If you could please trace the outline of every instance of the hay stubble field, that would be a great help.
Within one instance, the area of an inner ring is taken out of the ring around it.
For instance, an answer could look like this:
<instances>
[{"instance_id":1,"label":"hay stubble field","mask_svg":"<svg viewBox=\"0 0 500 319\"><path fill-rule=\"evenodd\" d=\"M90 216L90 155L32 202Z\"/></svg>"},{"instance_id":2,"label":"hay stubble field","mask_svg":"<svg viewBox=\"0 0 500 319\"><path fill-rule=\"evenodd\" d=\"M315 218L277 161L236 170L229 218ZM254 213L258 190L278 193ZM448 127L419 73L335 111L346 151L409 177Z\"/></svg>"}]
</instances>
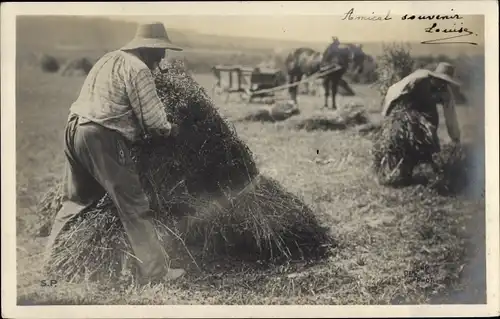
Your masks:
<instances>
[{"instance_id":1,"label":"hay stubble field","mask_svg":"<svg viewBox=\"0 0 500 319\"><path fill-rule=\"evenodd\" d=\"M285 123L234 122L237 133L251 148L262 174L275 178L289 191L303 198L335 236L337 243L328 259L314 264L294 262L272 269L242 269L229 274L216 274L209 280L187 278L181 282L147 287L124 286L112 288L91 283L81 284L58 283L56 287L41 287L40 280L46 279L41 272L41 253L45 239L32 236L38 220L36 204L61 174L63 165L62 136L69 107L78 94L84 77L63 77L57 74L49 74L19 62L16 80L17 227L17 295L19 304L340 304L438 303L443 302L481 303L485 301L484 272L478 271L484 264L484 256L479 243L484 240L484 200L479 196L446 197L435 194L421 185L397 189L378 186L370 170L370 137L358 133L355 128L333 131L299 131L290 129ZM351 102L361 103L374 121L379 120L380 98L377 92L367 85L352 85L358 96L340 98L340 107ZM479 129L476 110L467 106L458 106L458 114L465 141L473 139ZM239 118L257 105L240 103L236 98L225 104L220 97L215 97L219 112L230 120ZM321 97L299 96L300 114L296 118L305 118L318 113L323 102ZM214 83L212 76L198 73L195 78L208 90ZM448 141L445 125L441 120L440 135L444 144Z\"/></svg>"}]
</instances>

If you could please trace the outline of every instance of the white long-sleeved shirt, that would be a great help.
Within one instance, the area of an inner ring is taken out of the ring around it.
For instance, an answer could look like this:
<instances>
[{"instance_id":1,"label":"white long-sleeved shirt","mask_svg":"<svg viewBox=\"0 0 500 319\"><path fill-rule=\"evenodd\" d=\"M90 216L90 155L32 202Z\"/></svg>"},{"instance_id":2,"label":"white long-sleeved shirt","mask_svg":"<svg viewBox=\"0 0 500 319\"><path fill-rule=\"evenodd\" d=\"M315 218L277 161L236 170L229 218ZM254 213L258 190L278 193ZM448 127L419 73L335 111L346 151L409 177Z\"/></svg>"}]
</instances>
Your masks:
<instances>
[{"instance_id":1,"label":"white long-sleeved shirt","mask_svg":"<svg viewBox=\"0 0 500 319\"><path fill-rule=\"evenodd\" d=\"M145 126L148 131L162 131L162 135L169 134L171 127L164 107L157 93L153 76L149 68L137 57L125 51L117 50L108 53L98 60L89 73L83 85L78 98L71 106L70 112L122 134L127 139L133 142L138 140L143 132L141 124Z\"/></svg>"}]
</instances>

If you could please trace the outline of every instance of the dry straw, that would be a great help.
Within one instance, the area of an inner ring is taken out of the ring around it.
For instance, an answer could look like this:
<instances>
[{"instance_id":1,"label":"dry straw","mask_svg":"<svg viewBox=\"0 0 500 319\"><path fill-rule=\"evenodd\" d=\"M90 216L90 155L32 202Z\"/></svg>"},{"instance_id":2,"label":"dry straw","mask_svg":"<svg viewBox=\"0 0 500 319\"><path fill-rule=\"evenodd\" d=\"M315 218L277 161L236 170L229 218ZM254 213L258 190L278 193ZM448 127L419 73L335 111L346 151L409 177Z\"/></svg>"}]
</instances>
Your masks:
<instances>
[{"instance_id":1,"label":"dry straw","mask_svg":"<svg viewBox=\"0 0 500 319\"><path fill-rule=\"evenodd\" d=\"M443 193L459 193L467 186L472 170L471 154L472 150L470 145L446 145L440 147L436 129L423 114L410 108L407 101L403 99L398 101L391 113L383 122L375 137L371 153L373 168L377 178L381 184L390 185L396 185L402 182L408 182L414 171L420 164L432 164L438 169L437 174L433 176L431 186Z\"/></svg>"},{"instance_id":2,"label":"dry straw","mask_svg":"<svg viewBox=\"0 0 500 319\"><path fill-rule=\"evenodd\" d=\"M398 182L403 180L408 176L403 176L414 168L418 162L428 162L432 160L431 155L438 147L434 134L435 129L428 119L419 112L414 110L408 105L407 101L400 100L383 124L375 139L372 151L374 169L380 182L384 184L389 184Z\"/></svg>"},{"instance_id":3,"label":"dry straw","mask_svg":"<svg viewBox=\"0 0 500 319\"><path fill-rule=\"evenodd\" d=\"M164 66L163 71L154 73L158 92L172 120L180 125L180 133L176 138L158 139L134 146L133 153L144 187L151 201L155 216L158 237L166 242L176 238L174 246L164 246L172 262L205 270L213 260L226 263L231 259L269 264L285 260L319 258L325 256L332 239L310 208L296 196L286 191L273 179L260 175L250 150L219 114L203 88L188 74L181 62L175 61ZM101 201L74 221L58 238L48 265L48 271L72 281L79 281L87 279L115 280L124 272L135 271L134 259L116 210L109 197L105 196ZM42 213L50 221L60 205L60 191L53 191L42 203Z\"/></svg>"},{"instance_id":4,"label":"dry straw","mask_svg":"<svg viewBox=\"0 0 500 319\"><path fill-rule=\"evenodd\" d=\"M300 110L297 105L294 104L293 101L280 101L269 107L263 108L251 111L246 115L240 119L236 120L236 122L251 122L255 121L262 122L277 122L284 121L292 117L300 114Z\"/></svg>"},{"instance_id":5,"label":"dry straw","mask_svg":"<svg viewBox=\"0 0 500 319\"><path fill-rule=\"evenodd\" d=\"M305 118L295 120L290 122L291 129L298 130L313 131L344 130L348 128L369 123L368 115L363 105L355 103L347 103L338 110L332 112L328 111Z\"/></svg>"}]
</instances>

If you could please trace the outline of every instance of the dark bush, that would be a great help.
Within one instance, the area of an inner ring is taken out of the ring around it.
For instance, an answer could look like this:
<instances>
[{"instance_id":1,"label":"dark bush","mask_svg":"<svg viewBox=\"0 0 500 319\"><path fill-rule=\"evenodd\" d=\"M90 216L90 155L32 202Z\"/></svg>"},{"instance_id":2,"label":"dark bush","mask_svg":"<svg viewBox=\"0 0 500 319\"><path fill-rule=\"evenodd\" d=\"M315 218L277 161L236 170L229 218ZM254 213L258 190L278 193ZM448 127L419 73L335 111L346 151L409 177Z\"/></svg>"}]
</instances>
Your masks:
<instances>
[{"instance_id":1,"label":"dark bush","mask_svg":"<svg viewBox=\"0 0 500 319\"><path fill-rule=\"evenodd\" d=\"M40 65L43 71L45 72L54 73L59 71L60 66L59 62L55 57L48 55L44 54L40 59Z\"/></svg>"}]
</instances>

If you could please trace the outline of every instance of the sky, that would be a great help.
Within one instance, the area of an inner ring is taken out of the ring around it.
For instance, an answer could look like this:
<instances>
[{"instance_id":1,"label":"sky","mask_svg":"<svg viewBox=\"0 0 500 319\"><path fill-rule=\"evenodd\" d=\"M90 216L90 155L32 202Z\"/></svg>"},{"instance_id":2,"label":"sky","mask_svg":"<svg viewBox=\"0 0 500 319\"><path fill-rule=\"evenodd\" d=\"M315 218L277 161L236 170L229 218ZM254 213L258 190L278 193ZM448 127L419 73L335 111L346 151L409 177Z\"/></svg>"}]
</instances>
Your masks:
<instances>
[{"instance_id":1,"label":"sky","mask_svg":"<svg viewBox=\"0 0 500 319\"><path fill-rule=\"evenodd\" d=\"M386 12L377 12L376 15L383 18L388 14L393 19L385 21L342 20L346 15L312 15L308 16L302 15L261 16L251 15L220 15L216 16L198 15L143 16L116 16L111 18L137 22L146 21L162 21L167 28L175 28L188 29L202 33L233 36L247 36L260 38L281 39L317 42L329 41L333 35L339 37L340 41L352 42L381 41L401 41L418 42L442 37L450 34L437 33L433 34L424 31L436 21L437 25L434 29L453 29L457 30L461 27L465 27L475 33L471 36L464 37L460 40L474 41L480 44L484 43L484 21L482 16L463 16L463 20L437 20L433 21L411 20L401 21L401 15L397 16ZM356 16L356 12L351 16Z\"/></svg>"}]
</instances>

